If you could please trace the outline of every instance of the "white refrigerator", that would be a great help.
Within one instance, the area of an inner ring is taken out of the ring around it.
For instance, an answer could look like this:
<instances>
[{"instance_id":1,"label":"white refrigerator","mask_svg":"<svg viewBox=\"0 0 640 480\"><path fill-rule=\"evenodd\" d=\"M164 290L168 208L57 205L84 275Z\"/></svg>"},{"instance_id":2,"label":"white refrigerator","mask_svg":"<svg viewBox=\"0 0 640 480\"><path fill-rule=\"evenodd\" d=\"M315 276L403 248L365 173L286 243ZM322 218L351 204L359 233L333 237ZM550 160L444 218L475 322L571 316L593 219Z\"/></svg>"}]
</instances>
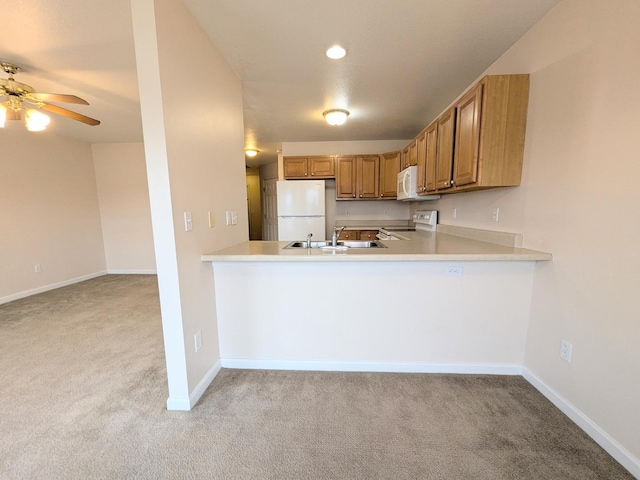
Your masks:
<instances>
[{"instance_id":1,"label":"white refrigerator","mask_svg":"<svg viewBox=\"0 0 640 480\"><path fill-rule=\"evenodd\" d=\"M288 180L277 182L276 190L277 196L278 240L305 240L311 232L314 240L325 240L325 180Z\"/></svg>"}]
</instances>

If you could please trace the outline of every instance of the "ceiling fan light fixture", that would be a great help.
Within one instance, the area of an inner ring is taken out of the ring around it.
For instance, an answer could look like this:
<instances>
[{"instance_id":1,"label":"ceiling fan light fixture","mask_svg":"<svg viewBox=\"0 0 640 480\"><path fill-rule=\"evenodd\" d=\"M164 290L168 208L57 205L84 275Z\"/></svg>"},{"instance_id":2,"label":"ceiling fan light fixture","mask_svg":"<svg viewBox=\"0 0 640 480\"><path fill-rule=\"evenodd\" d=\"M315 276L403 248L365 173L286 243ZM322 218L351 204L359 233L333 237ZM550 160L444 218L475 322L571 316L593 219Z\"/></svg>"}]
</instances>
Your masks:
<instances>
[{"instance_id":1,"label":"ceiling fan light fixture","mask_svg":"<svg viewBox=\"0 0 640 480\"><path fill-rule=\"evenodd\" d=\"M25 123L28 131L43 131L48 126L50 122L50 118L49 116L38 111L33 109L27 109L25 113Z\"/></svg>"},{"instance_id":2,"label":"ceiling fan light fixture","mask_svg":"<svg viewBox=\"0 0 640 480\"><path fill-rule=\"evenodd\" d=\"M344 58L346 55L346 49L339 45L334 45L327 49L326 52L326 56L331 59L335 60Z\"/></svg>"},{"instance_id":3,"label":"ceiling fan light fixture","mask_svg":"<svg viewBox=\"0 0 640 480\"><path fill-rule=\"evenodd\" d=\"M259 152L259 150L253 149L246 149L245 152L246 156L251 157L255 157Z\"/></svg>"},{"instance_id":4,"label":"ceiling fan light fixture","mask_svg":"<svg viewBox=\"0 0 640 480\"><path fill-rule=\"evenodd\" d=\"M330 109L323 112L323 116L328 124L333 126L337 126L341 125L345 123L349 115L349 111L342 109Z\"/></svg>"}]
</instances>

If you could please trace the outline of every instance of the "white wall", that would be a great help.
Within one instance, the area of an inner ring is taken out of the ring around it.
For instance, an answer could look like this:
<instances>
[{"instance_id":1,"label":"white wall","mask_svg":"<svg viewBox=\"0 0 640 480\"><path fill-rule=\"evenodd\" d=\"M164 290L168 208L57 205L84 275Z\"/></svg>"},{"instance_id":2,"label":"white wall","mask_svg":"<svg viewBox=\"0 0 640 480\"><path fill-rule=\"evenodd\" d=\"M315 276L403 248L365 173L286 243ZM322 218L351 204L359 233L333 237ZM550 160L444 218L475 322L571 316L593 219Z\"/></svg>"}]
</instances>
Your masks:
<instances>
[{"instance_id":1,"label":"white wall","mask_svg":"<svg viewBox=\"0 0 640 480\"><path fill-rule=\"evenodd\" d=\"M464 269L464 277L445 277L446 262L336 262L332 263L314 262L239 262L235 263L214 263L218 306L222 358L236 366L303 368L358 370L365 363L368 370L510 373L519 372L524 358L534 262L455 262Z\"/></svg>"},{"instance_id":2,"label":"white wall","mask_svg":"<svg viewBox=\"0 0 640 480\"><path fill-rule=\"evenodd\" d=\"M625 465L640 475L640 348L640 307L637 298L640 285L640 205L638 143L640 100L640 3L636 0L564 0L486 71L490 73L532 73L522 186L514 188L447 196L437 202L441 223L524 233L524 246L553 253L554 261L538 265L536 269L525 365L539 379L585 415L630 454ZM566 363L558 357L561 339L573 343L572 363ZM491 222L492 208L500 207L500 222ZM451 217L452 208L457 208L457 220Z\"/></svg>"},{"instance_id":3,"label":"white wall","mask_svg":"<svg viewBox=\"0 0 640 480\"><path fill-rule=\"evenodd\" d=\"M90 146L46 132L27 132L22 122L7 122L6 128L0 130L0 242L0 304L9 301L77 281L106 273L97 193ZM35 273L35 264L41 265L42 273Z\"/></svg>"},{"instance_id":4,"label":"white wall","mask_svg":"<svg viewBox=\"0 0 640 480\"><path fill-rule=\"evenodd\" d=\"M200 261L201 255L248 239L244 157L241 82L180 0L141 0L132 3L134 33L143 122L146 159L169 385L168 408L173 409L188 409L195 403L219 368L219 356L214 286L209 264ZM238 212L238 225L225 227L223 220L226 209ZM185 232L182 212L192 212L193 231ZM199 332L202 338L202 348L196 354L194 346L194 335ZM215 213L215 228L208 228L208 211ZM199 92L195 97L189 92Z\"/></svg>"},{"instance_id":5,"label":"white wall","mask_svg":"<svg viewBox=\"0 0 640 480\"><path fill-rule=\"evenodd\" d=\"M143 143L120 143L116 144L92 144L93 159L100 209L100 213L107 269L109 273L156 273L150 208Z\"/></svg>"}]
</instances>

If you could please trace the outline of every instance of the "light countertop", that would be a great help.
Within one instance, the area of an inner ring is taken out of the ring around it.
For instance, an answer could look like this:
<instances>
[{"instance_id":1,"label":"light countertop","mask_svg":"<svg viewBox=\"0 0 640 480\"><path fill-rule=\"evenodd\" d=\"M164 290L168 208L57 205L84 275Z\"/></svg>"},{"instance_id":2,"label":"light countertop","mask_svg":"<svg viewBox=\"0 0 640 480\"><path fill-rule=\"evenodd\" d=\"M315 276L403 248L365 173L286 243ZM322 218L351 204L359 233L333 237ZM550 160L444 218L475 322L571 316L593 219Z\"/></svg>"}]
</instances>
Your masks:
<instances>
[{"instance_id":1,"label":"light countertop","mask_svg":"<svg viewBox=\"0 0 640 480\"><path fill-rule=\"evenodd\" d=\"M306 262L312 261L328 262L355 262L364 261L368 262L403 261L548 261L552 259L552 255L548 253L496 244L442 233L420 232L401 232L405 240L380 241L389 248L350 248L345 252L324 251L320 249L283 249L289 241L249 241L201 256L202 261L223 262Z\"/></svg>"}]
</instances>

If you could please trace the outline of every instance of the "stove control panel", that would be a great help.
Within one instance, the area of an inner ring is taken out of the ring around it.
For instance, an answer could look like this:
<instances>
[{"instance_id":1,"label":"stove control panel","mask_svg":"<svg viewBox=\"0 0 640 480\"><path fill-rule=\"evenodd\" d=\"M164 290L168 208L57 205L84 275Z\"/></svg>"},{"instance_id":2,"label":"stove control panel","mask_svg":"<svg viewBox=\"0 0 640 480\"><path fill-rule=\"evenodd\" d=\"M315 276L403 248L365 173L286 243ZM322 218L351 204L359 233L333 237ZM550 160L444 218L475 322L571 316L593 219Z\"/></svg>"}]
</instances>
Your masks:
<instances>
[{"instance_id":1,"label":"stove control panel","mask_svg":"<svg viewBox=\"0 0 640 480\"><path fill-rule=\"evenodd\" d=\"M433 226L437 225L437 217L438 211L418 210L413 214L413 221L417 224Z\"/></svg>"}]
</instances>

